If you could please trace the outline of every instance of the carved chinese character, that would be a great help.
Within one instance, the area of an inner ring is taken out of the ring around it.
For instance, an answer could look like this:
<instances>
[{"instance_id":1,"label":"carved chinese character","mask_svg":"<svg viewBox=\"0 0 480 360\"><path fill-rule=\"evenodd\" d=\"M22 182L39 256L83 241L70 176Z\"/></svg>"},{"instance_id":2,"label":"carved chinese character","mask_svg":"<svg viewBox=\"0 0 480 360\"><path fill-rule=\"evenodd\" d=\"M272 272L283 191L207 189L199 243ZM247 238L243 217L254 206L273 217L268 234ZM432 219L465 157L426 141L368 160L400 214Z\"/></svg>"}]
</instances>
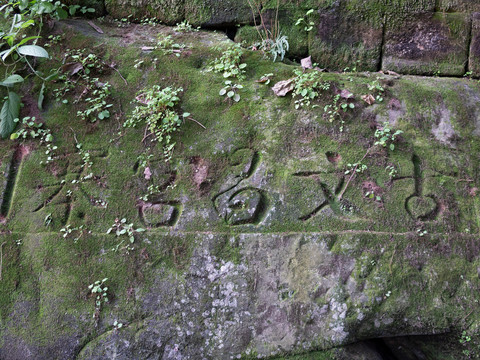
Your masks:
<instances>
[{"instance_id":1,"label":"carved chinese character","mask_svg":"<svg viewBox=\"0 0 480 360\"><path fill-rule=\"evenodd\" d=\"M78 152L69 156L70 159L65 162L63 168L60 172L63 179L54 183L42 185L43 195L43 201L35 207L33 212L38 212L45 208L47 212L49 208L60 214L60 222L63 226L69 223L71 213L74 205L75 199L79 196L84 196L92 206L99 207L106 207L107 204L105 199L98 198L91 194L85 184L91 182L95 182L98 186L102 186L99 178L90 171L90 167L95 158L105 158L108 152L101 150L89 150L88 152L88 162L86 164ZM57 209L60 209L59 213Z\"/></svg>"},{"instance_id":2,"label":"carved chinese character","mask_svg":"<svg viewBox=\"0 0 480 360\"><path fill-rule=\"evenodd\" d=\"M265 216L267 211L267 197L265 191L256 187L252 178L260 163L260 155L256 152L250 149L241 149L234 152L230 158L230 162L231 166L225 178L221 183L222 184L216 196L212 199L215 209L220 217L229 225L253 224L255 225L259 224Z\"/></svg>"}]
</instances>

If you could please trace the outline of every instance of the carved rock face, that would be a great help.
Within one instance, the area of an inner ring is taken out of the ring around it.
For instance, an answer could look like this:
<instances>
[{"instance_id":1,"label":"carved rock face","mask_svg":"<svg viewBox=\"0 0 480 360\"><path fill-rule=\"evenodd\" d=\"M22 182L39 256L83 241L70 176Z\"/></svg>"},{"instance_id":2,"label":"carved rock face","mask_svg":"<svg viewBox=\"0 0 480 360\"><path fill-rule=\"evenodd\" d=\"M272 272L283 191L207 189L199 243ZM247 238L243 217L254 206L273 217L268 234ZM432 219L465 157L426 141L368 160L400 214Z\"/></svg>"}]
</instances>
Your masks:
<instances>
[{"instance_id":1,"label":"carved rock face","mask_svg":"<svg viewBox=\"0 0 480 360\"><path fill-rule=\"evenodd\" d=\"M248 71L240 103L225 103L217 94L225 79L219 74L203 71L207 63L222 55L213 45L227 46L227 36L201 31L176 36L176 41L184 41L190 50L179 57L153 52L141 55L148 66L135 68L139 48L150 46L156 32L166 36L164 27L103 27L106 32L91 49L102 47L122 66L118 69L129 86L113 71L100 79L115 85L111 119L91 125L72 121L69 104L50 104L43 115L58 144L58 158L48 166L41 165L45 155L43 145L33 142L25 153L8 141L0 142L1 204L0 359L119 359L226 359L253 356L267 357L318 350L327 359L351 343L374 338L437 334L455 326L476 336L478 312L479 214L480 89L474 80L371 74L320 73L320 80L331 83L310 106L296 110L291 94L281 98L273 96L271 85L254 82L264 71L274 73L275 82L292 78L292 65L269 62L254 52L244 51ZM129 112L125 99L134 99L144 81L170 86L185 84L178 110L186 108L205 129L188 118L171 137L177 143L171 163L164 164L162 145L150 143L144 128L119 130L113 112ZM105 278L107 297L99 307L89 286ZM422 61L401 38L396 44L410 60ZM377 131L403 132L382 147ZM445 39L442 31L429 40L432 50ZM330 121L324 110L339 105L339 113ZM341 110L345 93L355 109ZM72 27L73 44L86 42ZM395 350L404 340L384 340ZM77 151L75 136L89 155ZM447 346L460 343L455 332ZM52 48L52 59L63 58ZM91 166L84 165L84 157L91 158ZM121 227L107 234L113 223ZM369 94L375 102L361 100ZM422 355L421 343L414 350ZM443 356L441 344L435 349Z\"/></svg>"}]
</instances>

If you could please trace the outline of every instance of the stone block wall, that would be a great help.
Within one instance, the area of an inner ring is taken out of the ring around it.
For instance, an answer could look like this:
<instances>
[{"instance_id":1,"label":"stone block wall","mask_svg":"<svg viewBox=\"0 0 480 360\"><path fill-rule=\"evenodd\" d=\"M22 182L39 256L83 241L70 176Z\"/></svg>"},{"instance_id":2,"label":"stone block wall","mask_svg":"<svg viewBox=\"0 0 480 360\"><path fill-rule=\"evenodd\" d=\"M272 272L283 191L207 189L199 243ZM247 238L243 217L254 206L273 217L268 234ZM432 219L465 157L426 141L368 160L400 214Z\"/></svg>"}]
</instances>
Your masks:
<instances>
[{"instance_id":1,"label":"stone block wall","mask_svg":"<svg viewBox=\"0 0 480 360\"><path fill-rule=\"evenodd\" d=\"M367 71L390 70L405 74L424 75L461 76L471 70L473 76L480 76L480 13L480 1L473 0L281 0L278 14L282 34L288 36L291 45L289 56L296 59L310 54L319 66L331 70L342 70L348 67ZM185 19L193 25L213 28L240 27L235 40L252 44L259 39L254 24L252 12L247 0L105 0L106 12L117 19L130 16L134 18L156 18L164 23L173 25ZM277 0L254 0L261 3L261 11L268 27L276 16ZM307 18L315 23L315 27L307 33L301 26L295 26L296 19L304 17L309 8L316 10Z\"/></svg>"}]
</instances>

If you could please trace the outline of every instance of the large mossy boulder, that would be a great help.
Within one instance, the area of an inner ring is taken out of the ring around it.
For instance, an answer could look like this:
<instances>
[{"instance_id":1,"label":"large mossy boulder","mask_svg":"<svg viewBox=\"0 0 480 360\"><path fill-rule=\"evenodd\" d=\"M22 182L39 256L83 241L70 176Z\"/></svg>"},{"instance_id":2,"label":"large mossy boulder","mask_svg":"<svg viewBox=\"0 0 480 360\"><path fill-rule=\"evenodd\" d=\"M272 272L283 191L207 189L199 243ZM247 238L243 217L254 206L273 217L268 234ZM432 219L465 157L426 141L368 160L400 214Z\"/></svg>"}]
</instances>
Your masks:
<instances>
[{"instance_id":1,"label":"large mossy boulder","mask_svg":"<svg viewBox=\"0 0 480 360\"><path fill-rule=\"evenodd\" d=\"M164 26L125 25L121 28L97 21L102 34L80 21L68 21L54 30L65 37L57 48L51 47L51 58L37 65L44 74L60 66L65 49L87 49L108 64L95 81L97 88L112 85L110 118L87 123L74 115L86 109L89 90L79 78L72 89L56 102L52 92L64 83L47 83L44 111L38 109L33 95L43 84L35 79L22 89L24 106L22 116L33 115L52 131L55 154L47 155L45 145L33 140L0 141L1 202L0 348L0 359L249 359L270 357L300 359L379 359L386 348L401 358L415 355L425 359L458 359L464 349L474 353L479 342L479 217L480 85L474 80L387 75L378 72L341 74L314 72L323 88L309 106L296 108L293 96L276 97L271 86L284 79L298 81L300 67L267 60L257 51L244 50L245 79L230 79L241 85L239 103L219 94L226 82L222 74L209 71L213 61L234 45L225 35L206 31L180 33ZM122 125L142 98L142 88L183 88L175 112L191 114L172 135L176 144L171 161L165 162L163 145L152 143L143 125L133 130ZM160 37L172 36L176 52L154 47ZM463 330L472 340L460 344ZM271 83L256 81L270 73Z\"/></svg>"}]
</instances>

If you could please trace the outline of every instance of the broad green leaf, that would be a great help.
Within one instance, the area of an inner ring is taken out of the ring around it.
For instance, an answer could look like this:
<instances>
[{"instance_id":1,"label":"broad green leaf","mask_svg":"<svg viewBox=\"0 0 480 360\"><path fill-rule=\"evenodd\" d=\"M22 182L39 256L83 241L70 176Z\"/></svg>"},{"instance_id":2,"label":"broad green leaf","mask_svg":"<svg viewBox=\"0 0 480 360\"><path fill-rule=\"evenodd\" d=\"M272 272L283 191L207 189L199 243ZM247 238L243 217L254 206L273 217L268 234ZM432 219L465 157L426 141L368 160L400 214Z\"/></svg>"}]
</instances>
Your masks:
<instances>
[{"instance_id":1,"label":"broad green leaf","mask_svg":"<svg viewBox=\"0 0 480 360\"><path fill-rule=\"evenodd\" d=\"M27 8L29 3L29 0L20 0L19 5L20 10L23 10Z\"/></svg>"},{"instance_id":2,"label":"broad green leaf","mask_svg":"<svg viewBox=\"0 0 480 360\"><path fill-rule=\"evenodd\" d=\"M17 47L12 47L9 49L5 50L1 52L0 51L0 56L4 62L8 57L16 48ZM11 46L10 43L9 45ZM7 41L8 43L8 40Z\"/></svg>"},{"instance_id":3,"label":"broad green leaf","mask_svg":"<svg viewBox=\"0 0 480 360\"><path fill-rule=\"evenodd\" d=\"M226 94L227 90L224 88L222 88L219 93L220 96L222 96Z\"/></svg>"},{"instance_id":4,"label":"broad green leaf","mask_svg":"<svg viewBox=\"0 0 480 360\"><path fill-rule=\"evenodd\" d=\"M239 94L235 94L233 98L233 99L235 102L239 102L240 100L240 95Z\"/></svg>"},{"instance_id":5,"label":"broad green leaf","mask_svg":"<svg viewBox=\"0 0 480 360\"><path fill-rule=\"evenodd\" d=\"M8 77L2 82L0 82L0 85L5 86L9 86L13 84L22 82L24 81L23 77L17 74L13 74Z\"/></svg>"},{"instance_id":6,"label":"broad green leaf","mask_svg":"<svg viewBox=\"0 0 480 360\"><path fill-rule=\"evenodd\" d=\"M57 8L57 10L56 10L58 18L62 20L67 18L68 17L68 13L63 9L61 8Z\"/></svg>"},{"instance_id":7,"label":"broad green leaf","mask_svg":"<svg viewBox=\"0 0 480 360\"><path fill-rule=\"evenodd\" d=\"M39 93L38 100L37 104L39 109L42 110L43 106L44 97L45 83L46 82L43 82Z\"/></svg>"},{"instance_id":8,"label":"broad green leaf","mask_svg":"<svg viewBox=\"0 0 480 360\"><path fill-rule=\"evenodd\" d=\"M35 45L23 45L25 46L20 46L17 50L21 55L38 57L43 58L49 58L47 51L43 48L39 46Z\"/></svg>"},{"instance_id":9,"label":"broad green leaf","mask_svg":"<svg viewBox=\"0 0 480 360\"><path fill-rule=\"evenodd\" d=\"M34 20L28 20L20 24L20 28L23 29L28 28L26 27L33 26L35 24Z\"/></svg>"},{"instance_id":10,"label":"broad green leaf","mask_svg":"<svg viewBox=\"0 0 480 360\"><path fill-rule=\"evenodd\" d=\"M21 101L20 97L14 92L9 92L8 99L4 103L0 113L0 136L5 139L10 136L14 130L16 125L14 119L18 118L19 116Z\"/></svg>"},{"instance_id":11,"label":"broad green leaf","mask_svg":"<svg viewBox=\"0 0 480 360\"><path fill-rule=\"evenodd\" d=\"M78 5L70 5L69 8L69 12L71 16L74 16L76 12L77 9L81 7Z\"/></svg>"},{"instance_id":12,"label":"broad green leaf","mask_svg":"<svg viewBox=\"0 0 480 360\"><path fill-rule=\"evenodd\" d=\"M40 38L40 36L30 36L32 37L28 37L21 40L17 45L18 46L20 46L31 40Z\"/></svg>"}]
</instances>

